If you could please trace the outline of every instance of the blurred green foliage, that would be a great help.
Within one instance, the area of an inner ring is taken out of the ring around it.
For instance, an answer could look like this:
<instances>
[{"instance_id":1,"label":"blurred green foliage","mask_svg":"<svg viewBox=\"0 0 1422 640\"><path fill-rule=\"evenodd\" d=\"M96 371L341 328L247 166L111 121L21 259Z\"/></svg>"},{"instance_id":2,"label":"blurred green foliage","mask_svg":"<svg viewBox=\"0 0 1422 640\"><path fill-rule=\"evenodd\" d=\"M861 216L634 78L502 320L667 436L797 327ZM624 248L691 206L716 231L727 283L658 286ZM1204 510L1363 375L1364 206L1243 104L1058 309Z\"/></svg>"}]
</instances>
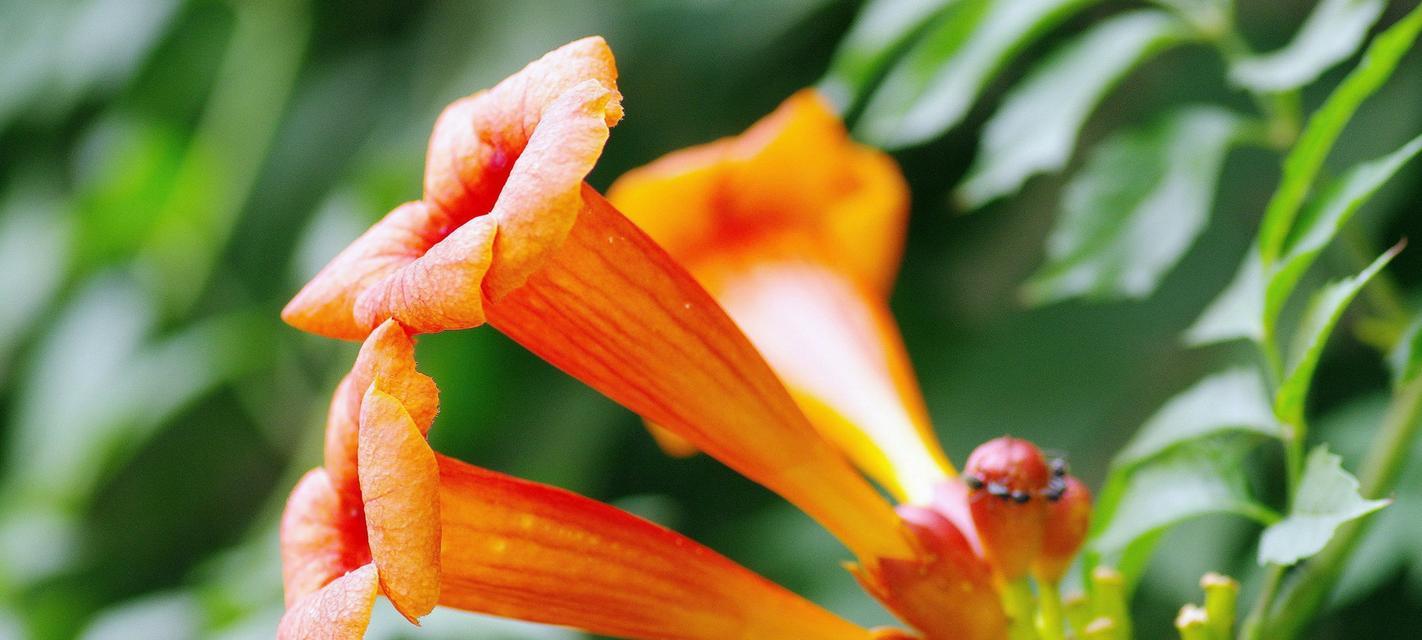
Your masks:
<instances>
[{"instance_id":1,"label":"blurred green foliage","mask_svg":"<svg viewBox=\"0 0 1422 640\"><path fill-rule=\"evenodd\" d=\"M443 104L494 82L551 48L585 34L604 34L617 54L628 114L591 179L596 187L666 151L739 131L798 88L818 84L841 105L861 139L894 149L912 185L915 204L907 255L894 304L939 431L955 461L984 439L1009 432L1069 454L1078 474L1099 489L1120 449L1164 455L1179 428L1257 442L1277 426L1250 401L1168 413L1205 374L1255 363L1246 343L1187 350L1180 336L1234 276L1267 207L1343 232L1344 242L1287 244L1287 223L1270 250L1309 249L1289 292L1357 272L1400 236L1422 236L1422 172L1411 159L1422 120L1422 53L1402 48L1397 68L1351 98L1330 98L1378 27L1396 23L1410 3L1174 0L1142 14L1143 3L1027 0L596 2L574 0L378 3L186 0L13 0L0 4L0 543L0 638L269 638L282 608L274 523L291 484L319 460L320 430L329 395L355 348L301 335L278 322L279 307L332 254L393 205L418 196L425 136ZM890 621L837 565L848 554L799 512L708 459L666 460L630 415L488 330L424 338L419 359L445 390L434 447L477 464L573 489L664 522L858 622ZM1377 516L1317 637L1406 637L1395 620L1422 607L1422 551L1415 534L1422 482L1418 463L1404 469L1396 503ZM1169 551L1133 558L1145 568L1136 600L1141 634L1155 638L1207 569L1232 572L1257 590L1256 524L1210 515L1149 539ZM1344 323L1360 340L1321 341L1307 411L1320 417L1313 431L1356 470L1387 407L1388 374L1367 321ZM1164 489L1193 500L1211 482L1242 511L1268 523L1278 516L1246 496L1277 504L1284 493L1276 452L1226 446L1224 457L1177 447L1151 472ZM1319 105L1341 102L1320 154L1285 166L1284 203L1269 204L1281 176L1278 152L1238 142L1280 133L1240 129L1228 114L1260 110L1297 129ZM383 607L369 637L572 638L574 633L440 611L416 632ZM1255 54L1226 57L1206 42L1231 9ZM1422 255L1412 249L1392 261L1385 285L1407 292L1422 284ZM1419 340L1402 340L1393 362L1415 375ZM1237 323L1255 312L1223 301L1219 318ZM1337 174L1325 197L1309 205L1306 193ZM983 204L982 213L961 217L956 202ZM1267 97L1302 86L1293 103Z\"/></svg>"}]
</instances>

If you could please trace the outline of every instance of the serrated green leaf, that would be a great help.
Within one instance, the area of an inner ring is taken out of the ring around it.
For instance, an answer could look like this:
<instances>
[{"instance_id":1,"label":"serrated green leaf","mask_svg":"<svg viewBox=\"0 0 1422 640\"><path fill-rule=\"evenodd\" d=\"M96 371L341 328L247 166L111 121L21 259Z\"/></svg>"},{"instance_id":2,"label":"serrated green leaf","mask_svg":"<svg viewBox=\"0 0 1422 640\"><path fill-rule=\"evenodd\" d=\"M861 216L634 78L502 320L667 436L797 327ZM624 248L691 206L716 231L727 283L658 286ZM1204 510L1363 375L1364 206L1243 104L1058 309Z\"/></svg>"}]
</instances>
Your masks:
<instances>
[{"instance_id":1,"label":"serrated green leaf","mask_svg":"<svg viewBox=\"0 0 1422 640\"><path fill-rule=\"evenodd\" d=\"M1116 554L1143 537L1159 532L1188 519L1211 514L1237 514L1269 525L1278 520L1278 515L1249 497L1242 462L1250 441L1242 438L1229 438L1224 440L1194 441L1139 465L1115 468L1107 486L1114 485L1114 490L1103 491L1094 519L1089 545L1093 550L1105 554Z\"/></svg>"},{"instance_id":2,"label":"serrated green leaf","mask_svg":"<svg viewBox=\"0 0 1422 640\"><path fill-rule=\"evenodd\" d=\"M1101 23L1051 54L1005 97L1002 105L985 126L976 159L958 190L958 197L967 209L975 209L992 200L1016 192L1032 175L1060 170L1070 158L1080 130L1096 105L1130 70L1155 53L1182 40L1189 34L1184 24L1163 11L1141 10L1118 16Z\"/></svg>"},{"instance_id":3,"label":"serrated green leaf","mask_svg":"<svg viewBox=\"0 0 1422 640\"><path fill-rule=\"evenodd\" d=\"M1277 393L1275 404L1276 415L1287 424L1302 424L1304 409L1313 376L1327 341L1348 305L1357 294L1402 249L1401 244L1383 254L1358 275L1327 285L1315 294L1303 316L1293 341L1285 377Z\"/></svg>"},{"instance_id":4,"label":"serrated green leaf","mask_svg":"<svg viewBox=\"0 0 1422 640\"><path fill-rule=\"evenodd\" d=\"M1315 7L1291 42L1283 48L1269 53L1245 57L1235 62L1230 70L1230 79L1234 84L1257 92L1279 92L1291 90L1309 84L1325 71L1352 55L1362 43L1373 24L1377 21L1386 5L1386 0L1322 0Z\"/></svg>"},{"instance_id":5,"label":"serrated green leaf","mask_svg":"<svg viewBox=\"0 0 1422 640\"><path fill-rule=\"evenodd\" d=\"M1394 386L1402 386L1416 379L1418 375L1422 373L1422 317L1418 317L1408 328L1388 356L1388 365L1392 372Z\"/></svg>"},{"instance_id":6,"label":"serrated green leaf","mask_svg":"<svg viewBox=\"0 0 1422 640\"><path fill-rule=\"evenodd\" d=\"M1390 76L1401 58L1412 46L1422 28L1422 6L1418 6L1372 41L1360 62L1309 119L1299 138L1284 160L1282 178L1266 209L1259 236L1261 258L1267 265L1276 262L1282 253L1298 212L1334 143L1361 103L1383 85Z\"/></svg>"},{"instance_id":7,"label":"serrated green leaf","mask_svg":"<svg viewBox=\"0 0 1422 640\"><path fill-rule=\"evenodd\" d=\"M1284 257L1275 266L1265 292L1264 323L1267 331L1271 331L1282 309L1300 279L1327 245L1358 209L1402 167L1422 150L1422 136L1418 136L1391 154L1354 167L1344 175L1328 184L1302 211Z\"/></svg>"},{"instance_id":8,"label":"serrated green leaf","mask_svg":"<svg viewBox=\"0 0 1422 640\"><path fill-rule=\"evenodd\" d=\"M1264 334L1262 319L1264 300L1265 279L1262 266L1256 245L1248 252L1231 282L1186 331L1183 337L1185 343L1190 346L1201 346L1239 339L1261 341Z\"/></svg>"},{"instance_id":9,"label":"serrated green leaf","mask_svg":"<svg viewBox=\"0 0 1422 640\"><path fill-rule=\"evenodd\" d=\"M1383 508L1390 502L1386 500L1365 500L1358 492L1359 482L1342 468L1340 457L1328 451L1326 445L1321 445L1310 452L1302 479L1293 498L1292 507L1286 518L1266 528L1261 538L1258 557L1260 564L1274 563L1287 566L1318 553L1332 537L1339 526Z\"/></svg>"},{"instance_id":10,"label":"serrated green leaf","mask_svg":"<svg viewBox=\"0 0 1422 640\"><path fill-rule=\"evenodd\" d=\"M1040 304L1076 297L1117 298L1143 298L1150 295L1203 229L1209 214L1221 165L1243 122L1237 115L1214 107L1194 107L1172 114L1150 130L1119 133L1095 148L1081 174L1075 177L1063 196L1063 210L1047 242L1047 263L1025 286L1025 296L1031 303Z\"/></svg>"},{"instance_id":11,"label":"serrated green leaf","mask_svg":"<svg viewBox=\"0 0 1422 640\"><path fill-rule=\"evenodd\" d=\"M1173 398L1152 416L1115 458L1113 465L1124 467L1142 462L1187 442L1226 433L1251 433L1269 437L1280 437L1281 429L1274 417L1266 385L1258 372L1251 369L1234 369L1207 377Z\"/></svg>"},{"instance_id":12,"label":"serrated green leaf","mask_svg":"<svg viewBox=\"0 0 1422 640\"><path fill-rule=\"evenodd\" d=\"M956 0L872 0L865 4L847 33L837 47L826 74L818 85L820 92L843 111L847 111L862 98L892 58L930 22Z\"/></svg>"},{"instance_id":13,"label":"serrated green leaf","mask_svg":"<svg viewBox=\"0 0 1422 640\"><path fill-rule=\"evenodd\" d=\"M869 100L855 128L856 134L869 142L885 148L899 148L928 141L955 125L964 117L986 83L1011 57L1050 28L1089 4L1093 0L960 0L949 8L919 41L896 62Z\"/></svg>"}]
</instances>

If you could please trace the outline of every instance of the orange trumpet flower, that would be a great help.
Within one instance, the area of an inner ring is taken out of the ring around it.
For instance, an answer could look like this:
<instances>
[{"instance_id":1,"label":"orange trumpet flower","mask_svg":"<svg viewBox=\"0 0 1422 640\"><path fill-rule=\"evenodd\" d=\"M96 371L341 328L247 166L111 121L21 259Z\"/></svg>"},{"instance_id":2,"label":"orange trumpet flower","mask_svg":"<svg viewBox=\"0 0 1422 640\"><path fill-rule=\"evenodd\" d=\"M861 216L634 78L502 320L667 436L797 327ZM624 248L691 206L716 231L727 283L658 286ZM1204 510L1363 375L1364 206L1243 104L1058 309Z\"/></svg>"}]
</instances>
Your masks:
<instances>
[{"instance_id":1,"label":"orange trumpet flower","mask_svg":"<svg viewBox=\"0 0 1422 640\"><path fill-rule=\"evenodd\" d=\"M352 380L372 380L366 392L355 398L355 412L334 412L328 427L327 466L309 472L292 492L282 522L281 537L287 609L279 628L279 638L359 638L365 631L376 594L383 593L412 622L438 605L634 638L717 640L734 637L869 640L870 634L680 535L609 506L565 491L484 470L434 453L425 440L436 392L429 379L414 370L413 343L399 323L388 321L371 334L333 404L344 407L351 399ZM333 468L353 468L357 477L344 479ZM333 466L338 455L356 456ZM355 426L342 422L356 414Z\"/></svg>"},{"instance_id":2,"label":"orange trumpet flower","mask_svg":"<svg viewBox=\"0 0 1422 640\"><path fill-rule=\"evenodd\" d=\"M933 432L886 298L899 265L908 209L908 189L893 160L881 152L854 143L828 104L813 89L798 93L743 134L671 154L621 177L609 190L609 200L691 271L758 347L816 427L870 475L901 499L926 505L952 470Z\"/></svg>"},{"instance_id":3,"label":"orange trumpet flower","mask_svg":"<svg viewBox=\"0 0 1422 640\"><path fill-rule=\"evenodd\" d=\"M415 370L413 335L490 324L559 368L795 504L837 536L859 559L852 569L867 589L930 640L1004 637L1007 624L967 497L933 434L886 300L899 258L907 197L902 178L887 156L853 143L817 94L802 92L743 136L675 154L622 178L611 193L637 220L637 225L584 181L622 112L612 55L601 38L587 38L557 49L491 89L454 102L441 114L430 140L422 200L399 206L333 259L284 309L282 318L300 329L365 344L332 400L323 466L304 477L288 503L282 539L288 606L283 637L354 637L362 632L377 593L413 621L438 604L632 638L867 638L871 635L679 535L583 497L481 469L435 454L425 439L439 405L435 383ZM910 506L891 507L845 456ZM906 638L904 632L882 631L879 638Z\"/></svg>"},{"instance_id":4,"label":"orange trumpet flower","mask_svg":"<svg viewBox=\"0 0 1422 640\"><path fill-rule=\"evenodd\" d=\"M359 339L387 317L418 333L473 327L487 321L547 360L648 419L673 429L703 450L790 500L824 525L862 558L912 557L914 548L891 508L812 428L761 356L716 303L683 268L584 182L621 111L611 53L600 38L587 38L559 48L493 88L453 103L439 118L429 146L423 200L398 207L336 257L285 307L282 317L297 328L337 338Z\"/></svg>"}]
</instances>

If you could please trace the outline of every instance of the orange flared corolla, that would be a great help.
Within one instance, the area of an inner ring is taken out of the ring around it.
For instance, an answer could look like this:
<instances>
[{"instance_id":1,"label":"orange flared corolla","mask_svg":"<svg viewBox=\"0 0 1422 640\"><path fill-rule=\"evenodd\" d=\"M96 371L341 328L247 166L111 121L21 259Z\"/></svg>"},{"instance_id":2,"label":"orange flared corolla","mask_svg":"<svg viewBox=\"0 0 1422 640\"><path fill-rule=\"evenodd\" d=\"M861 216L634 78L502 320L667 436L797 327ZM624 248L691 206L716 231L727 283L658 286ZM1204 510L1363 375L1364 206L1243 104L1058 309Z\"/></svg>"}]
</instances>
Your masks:
<instances>
[{"instance_id":1,"label":"orange flared corolla","mask_svg":"<svg viewBox=\"0 0 1422 640\"><path fill-rule=\"evenodd\" d=\"M415 415L434 415L434 385L414 368L413 343L397 322L387 321L370 334L352 371L342 383L333 406L341 415L357 415L356 447L343 442L352 435L345 424L332 420L328 462L341 455L356 457L337 466L354 469L358 489L339 488L326 467L309 472L292 492L282 521L281 543L288 610L279 627L278 638L360 638L367 626L375 594L383 593L401 613L414 620L439 604L489 614L574 627L622 637L718 640L729 637L828 640L869 640L869 633L680 535L603 504L560 490L487 471L433 453L424 437L430 423ZM354 380L372 380L354 407L347 407L341 396Z\"/></svg>"},{"instance_id":2,"label":"orange flared corolla","mask_svg":"<svg viewBox=\"0 0 1422 640\"><path fill-rule=\"evenodd\" d=\"M897 328L885 302L900 261L908 202L906 185L894 162L883 153L851 142L839 118L818 94L807 89L741 135L673 153L620 178L609 191L609 199L691 271L744 330L786 384L816 427L901 500L928 503L937 484L953 473L931 428Z\"/></svg>"},{"instance_id":3,"label":"orange flared corolla","mask_svg":"<svg viewBox=\"0 0 1422 640\"><path fill-rule=\"evenodd\" d=\"M398 207L341 253L311 281L285 309L282 316L296 327L333 337L359 339L388 318L417 333L465 328L488 322L544 358L653 422L660 423L745 475L779 493L822 523L862 558L909 557L915 552L890 506L816 433L757 350L690 274L583 181L622 112L611 53L600 38L588 38L560 48L491 89L453 103L439 119L430 142L423 200ZM344 394L365 393L354 380Z\"/></svg>"}]
</instances>

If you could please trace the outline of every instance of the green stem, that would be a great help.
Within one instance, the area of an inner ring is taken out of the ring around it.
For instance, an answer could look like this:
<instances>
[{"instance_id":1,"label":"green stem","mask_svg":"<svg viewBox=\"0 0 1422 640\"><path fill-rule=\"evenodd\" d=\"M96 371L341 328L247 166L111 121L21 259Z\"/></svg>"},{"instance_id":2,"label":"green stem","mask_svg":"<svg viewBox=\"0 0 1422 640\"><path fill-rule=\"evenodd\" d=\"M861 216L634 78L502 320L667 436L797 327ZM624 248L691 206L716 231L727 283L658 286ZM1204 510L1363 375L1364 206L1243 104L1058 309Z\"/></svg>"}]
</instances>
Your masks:
<instances>
[{"instance_id":1,"label":"green stem","mask_svg":"<svg viewBox=\"0 0 1422 640\"><path fill-rule=\"evenodd\" d=\"M1264 585L1256 599L1253 607L1243 623L1240 636L1241 640L1260 640L1263 636L1264 623L1271 604L1278 590L1286 569L1283 565L1271 564L1268 569Z\"/></svg>"},{"instance_id":2,"label":"green stem","mask_svg":"<svg viewBox=\"0 0 1422 640\"><path fill-rule=\"evenodd\" d=\"M1349 558L1366 532L1371 519L1365 518L1342 526L1327 547L1301 570L1266 625L1270 638L1288 639L1296 637L1314 617L1330 595ZM1379 433L1361 468L1360 491L1365 498L1375 499L1391 494L1398 481L1422 422L1422 376L1408 383L1395 393Z\"/></svg>"},{"instance_id":3,"label":"green stem","mask_svg":"<svg viewBox=\"0 0 1422 640\"><path fill-rule=\"evenodd\" d=\"M1057 584L1042 582L1039 586L1037 615L1036 620L1037 631L1041 640L1065 640L1063 609Z\"/></svg>"}]
</instances>

